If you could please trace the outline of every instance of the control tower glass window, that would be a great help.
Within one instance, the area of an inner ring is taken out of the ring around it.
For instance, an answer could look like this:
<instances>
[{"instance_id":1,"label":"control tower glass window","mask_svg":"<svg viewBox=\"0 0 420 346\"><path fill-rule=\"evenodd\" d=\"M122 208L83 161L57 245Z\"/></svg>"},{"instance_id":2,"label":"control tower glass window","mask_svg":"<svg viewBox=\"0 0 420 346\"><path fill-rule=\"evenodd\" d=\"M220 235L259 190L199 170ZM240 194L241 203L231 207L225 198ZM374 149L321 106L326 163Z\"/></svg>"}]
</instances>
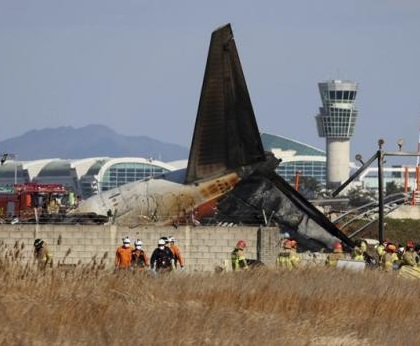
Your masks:
<instances>
[{"instance_id":1,"label":"control tower glass window","mask_svg":"<svg viewBox=\"0 0 420 346\"><path fill-rule=\"evenodd\" d=\"M358 112L354 103L357 92L357 82L335 80L330 82L319 83L319 89L322 101L322 107L320 107L320 111L316 118L319 137L348 139L353 135Z\"/></svg>"}]
</instances>

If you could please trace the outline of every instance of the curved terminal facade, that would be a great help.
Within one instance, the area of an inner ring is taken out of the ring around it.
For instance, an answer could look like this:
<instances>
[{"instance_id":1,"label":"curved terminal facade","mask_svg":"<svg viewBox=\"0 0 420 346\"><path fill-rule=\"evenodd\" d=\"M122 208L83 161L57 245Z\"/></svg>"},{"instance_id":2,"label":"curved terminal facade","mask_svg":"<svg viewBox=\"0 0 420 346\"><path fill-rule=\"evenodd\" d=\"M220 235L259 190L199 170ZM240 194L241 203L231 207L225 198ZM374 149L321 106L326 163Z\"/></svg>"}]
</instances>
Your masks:
<instances>
[{"instance_id":1,"label":"curved terminal facade","mask_svg":"<svg viewBox=\"0 0 420 346\"><path fill-rule=\"evenodd\" d=\"M158 175L174 170L174 166L160 161L149 159L130 157L118 158L100 157L75 160L52 159L35 161L19 161L7 160L0 168L0 186L6 187L15 184L33 183L48 184L61 184L67 187L68 189L84 199L103 191L118 187L124 184Z\"/></svg>"},{"instance_id":2,"label":"curved terminal facade","mask_svg":"<svg viewBox=\"0 0 420 346\"><path fill-rule=\"evenodd\" d=\"M319 113L316 117L317 128L319 136L326 138L327 166L327 170L326 175L328 188L335 188L349 178L349 173L350 139L353 135L358 113L355 104L355 99L357 94L358 84L352 81L334 80L323 82L318 84L322 105L319 109Z\"/></svg>"},{"instance_id":3,"label":"curved terminal facade","mask_svg":"<svg viewBox=\"0 0 420 346\"><path fill-rule=\"evenodd\" d=\"M276 171L277 173L290 183L293 184L295 177L298 173L303 176L315 178L321 186L325 186L326 182L326 155L324 151L318 149L303 143L293 140L289 138L262 133L261 137L263 144L265 150L270 151L278 158L282 160Z\"/></svg>"},{"instance_id":4,"label":"curved terminal facade","mask_svg":"<svg viewBox=\"0 0 420 346\"><path fill-rule=\"evenodd\" d=\"M106 191L128 183L159 175L174 170L174 167L168 164L156 160L140 158L119 158L115 159L102 160L97 162L89 168L85 175L80 178L81 189L83 192L82 197L86 198L101 191Z\"/></svg>"}]
</instances>

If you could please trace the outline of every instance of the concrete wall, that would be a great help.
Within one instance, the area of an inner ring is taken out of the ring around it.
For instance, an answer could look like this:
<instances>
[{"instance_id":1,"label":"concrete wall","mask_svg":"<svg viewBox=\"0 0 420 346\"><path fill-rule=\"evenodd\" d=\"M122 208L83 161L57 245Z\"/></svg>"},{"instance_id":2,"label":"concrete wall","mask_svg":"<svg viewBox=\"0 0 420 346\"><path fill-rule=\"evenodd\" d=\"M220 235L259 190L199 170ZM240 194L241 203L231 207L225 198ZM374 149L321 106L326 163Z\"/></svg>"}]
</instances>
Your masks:
<instances>
[{"instance_id":1,"label":"concrete wall","mask_svg":"<svg viewBox=\"0 0 420 346\"><path fill-rule=\"evenodd\" d=\"M144 249L150 257L157 244L158 239L162 236L174 236L179 247L185 259L187 271L214 271L216 266L221 265L230 258L230 253L240 238L247 242L247 258L254 259L259 259L269 266L274 266L278 248L279 232L278 228L238 227L192 227L188 226L176 228L168 227L145 226L132 229L110 225L97 226L62 225L0 225L0 240L3 244L2 248L11 249L16 245L23 248L21 252L25 260L33 260L33 240L40 237L47 243L53 253L54 263L81 264L93 263L94 260L105 263L107 268L113 268L113 264L116 248L122 244L122 238L127 235L133 241L138 238L144 242Z\"/></svg>"}]
</instances>

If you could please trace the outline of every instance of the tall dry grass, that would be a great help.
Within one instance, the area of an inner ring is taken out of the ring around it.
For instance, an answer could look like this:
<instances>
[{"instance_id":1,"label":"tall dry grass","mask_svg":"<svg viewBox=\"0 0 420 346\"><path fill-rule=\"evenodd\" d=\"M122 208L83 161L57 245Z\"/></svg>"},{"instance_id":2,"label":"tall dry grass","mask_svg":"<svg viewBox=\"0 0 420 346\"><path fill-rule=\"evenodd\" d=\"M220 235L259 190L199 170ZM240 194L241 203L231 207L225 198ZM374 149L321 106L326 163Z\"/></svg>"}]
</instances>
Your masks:
<instances>
[{"instance_id":1,"label":"tall dry grass","mask_svg":"<svg viewBox=\"0 0 420 346\"><path fill-rule=\"evenodd\" d=\"M0 343L7 345L120 345L130 343L141 345L373 345L416 345L420 339L419 316L420 282L407 280L392 274L374 271L360 273L316 267L305 268L292 272L287 271L257 270L244 273L177 273L159 276L127 272L115 273L102 269L96 260L89 265L72 268L56 267L39 272L34 264L22 262L19 255L21 248L17 244L14 249L0 251Z\"/></svg>"}]
</instances>

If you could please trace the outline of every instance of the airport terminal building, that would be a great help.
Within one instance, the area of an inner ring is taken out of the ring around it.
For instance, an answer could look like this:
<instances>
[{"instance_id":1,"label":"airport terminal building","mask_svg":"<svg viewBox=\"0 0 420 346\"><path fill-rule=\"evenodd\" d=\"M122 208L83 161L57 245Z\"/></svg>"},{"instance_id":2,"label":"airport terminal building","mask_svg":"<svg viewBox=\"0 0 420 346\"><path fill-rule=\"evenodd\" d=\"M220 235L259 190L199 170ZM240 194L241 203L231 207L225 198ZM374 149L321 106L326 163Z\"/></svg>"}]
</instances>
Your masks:
<instances>
[{"instance_id":1,"label":"airport terminal building","mask_svg":"<svg viewBox=\"0 0 420 346\"><path fill-rule=\"evenodd\" d=\"M122 185L131 182L140 180L176 169L176 167L160 161L150 159L131 157L114 158L106 157L97 157L75 160L52 159L32 161L6 161L0 168L0 186L6 186L16 184L30 183L51 184L62 184L77 195L84 199L101 191L105 191Z\"/></svg>"},{"instance_id":2,"label":"airport terminal building","mask_svg":"<svg viewBox=\"0 0 420 346\"><path fill-rule=\"evenodd\" d=\"M53 159L48 159L32 161L23 161L7 160L0 168L0 186L8 186L18 183L62 184L77 195L84 199L95 194L120 186L127 183L152 177L187 166L187 160L166 163L158 160L135 157L123 157L119 158L103 157L88 158L75 160ZM282 160L276 171L281 176L292 185L298 171L301 176L310 177L316 179L321 187L325 187L327 183L327 159L325 151L292 139L285 137L262 133L261 137L265 150L273 152L276 157ZM377 190L377 169L373 167L366 170L358 180L360 185L370 190ZM384 167L385 183L392 181L401 186L404 182L404 169L395 167L390 168ZM409 173L409 184L412 189L415 185L415 172L410 168ZM350 172L355 172L358 167L350 161L349 168Z\"/></svg>"},{"instance_id":3,"label":"airport terminal building","mask_svg":"<svg viewBox=\"0 0 420 346\"><path fill-rule=\"evenodd\" d=\"M292 184L298 171L301 176L311 177L317 180L321 187L326 185L326 153L321 150L300 142L293 140L289 138L262 133L261 136L265 150L270 151L278 158L282 160L276 171L281 177Z\"/></svg>"}]
</instances>

